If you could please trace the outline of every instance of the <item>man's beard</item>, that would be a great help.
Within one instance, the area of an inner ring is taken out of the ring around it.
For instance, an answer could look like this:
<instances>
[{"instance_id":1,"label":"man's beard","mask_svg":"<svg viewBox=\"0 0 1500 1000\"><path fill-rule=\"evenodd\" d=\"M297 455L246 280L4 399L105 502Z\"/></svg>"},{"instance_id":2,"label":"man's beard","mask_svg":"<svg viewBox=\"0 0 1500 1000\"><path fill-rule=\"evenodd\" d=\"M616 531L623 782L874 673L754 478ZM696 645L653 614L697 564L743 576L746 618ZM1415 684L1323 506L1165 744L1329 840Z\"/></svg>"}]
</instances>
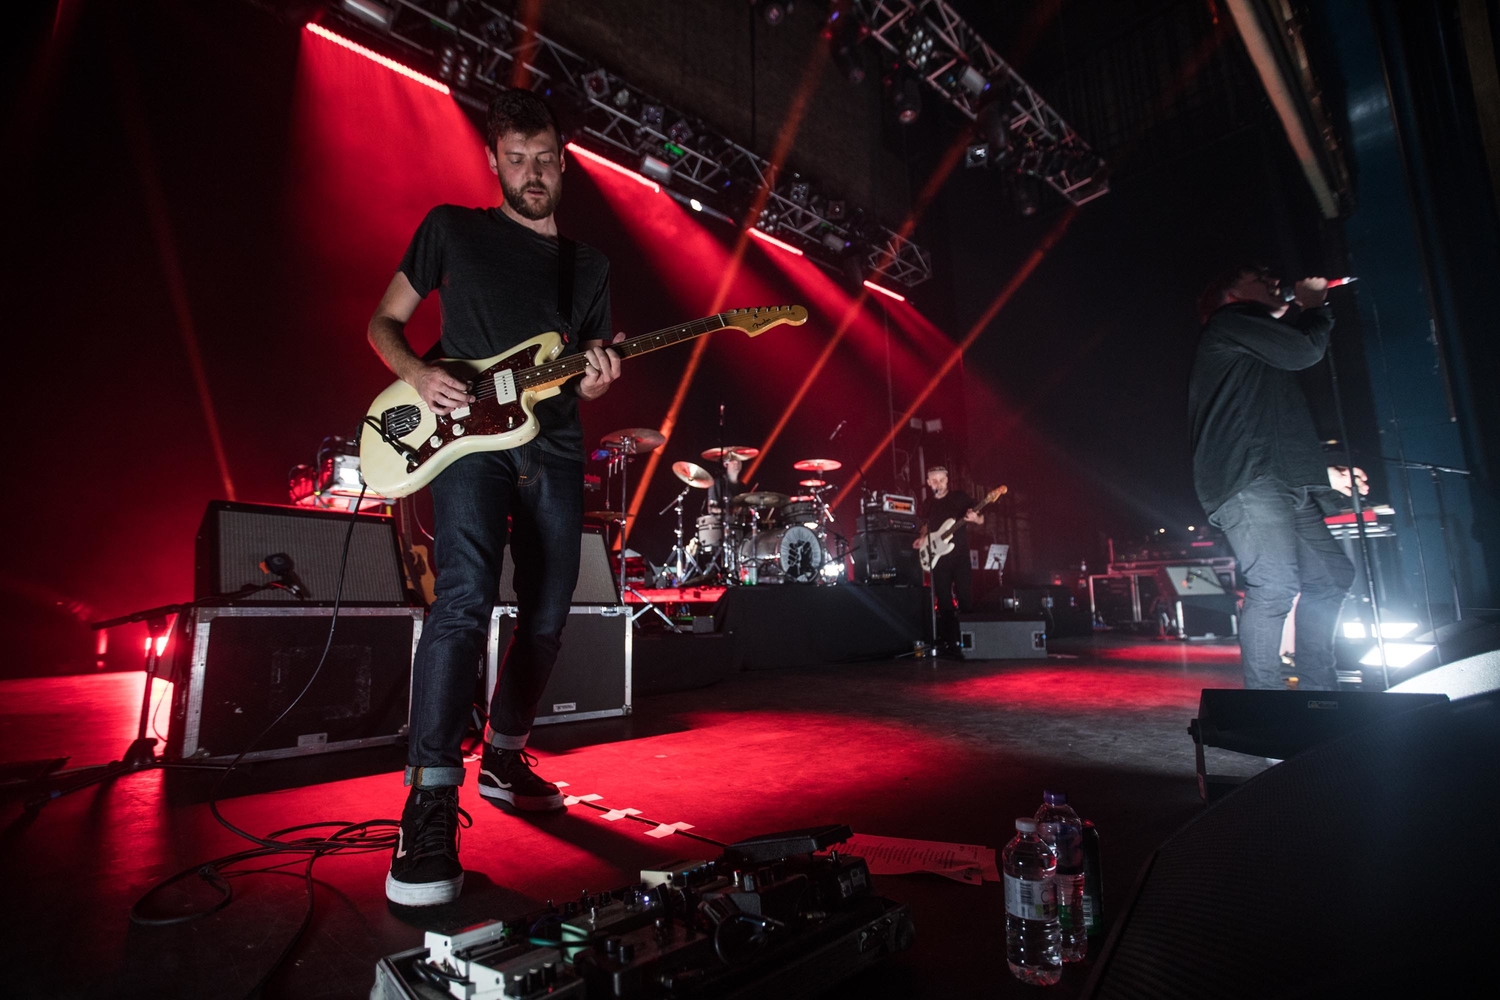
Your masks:
<instances>
[{"instance_id":1,"label":"man's beard","mask_svg":"<svg viewBox=\"0 0 1500 1000\"><path fill-rule=\"evenodd\" d=\"M526 188L532 186L532 181L520 188L512 188L502 182L501 187L506 204L521 217L534 221L538 221L551 215L555 209L560 197L560 192L548 191L545 201L540 206L535 206L526 199ZM537 185L545 190L545 185Z\"/></svg>"}]
</instances>

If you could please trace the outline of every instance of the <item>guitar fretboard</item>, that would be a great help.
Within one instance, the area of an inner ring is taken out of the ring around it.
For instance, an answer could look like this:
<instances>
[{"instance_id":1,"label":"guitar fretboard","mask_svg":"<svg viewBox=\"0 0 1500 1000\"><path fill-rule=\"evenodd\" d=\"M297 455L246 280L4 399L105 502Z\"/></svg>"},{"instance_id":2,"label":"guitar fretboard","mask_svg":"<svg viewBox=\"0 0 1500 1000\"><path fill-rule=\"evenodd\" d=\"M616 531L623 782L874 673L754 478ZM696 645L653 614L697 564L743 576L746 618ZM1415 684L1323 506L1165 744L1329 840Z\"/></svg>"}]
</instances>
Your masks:
<instances>
[{"instance_id":1,"label":"guitar fretboard","mask_svg":"<svg viewBox=\"0 0 1500 1000\"><path fill-rule=\"evenodd\" d=\"M608 346L623 358L633 357L685 341L722 328L726 325L721 313L688 323L663 329ZM585 371L585 355L575 354L518 372L515 382L518 388L524 389L564 380Z\"/></svg>"}]
</instances>

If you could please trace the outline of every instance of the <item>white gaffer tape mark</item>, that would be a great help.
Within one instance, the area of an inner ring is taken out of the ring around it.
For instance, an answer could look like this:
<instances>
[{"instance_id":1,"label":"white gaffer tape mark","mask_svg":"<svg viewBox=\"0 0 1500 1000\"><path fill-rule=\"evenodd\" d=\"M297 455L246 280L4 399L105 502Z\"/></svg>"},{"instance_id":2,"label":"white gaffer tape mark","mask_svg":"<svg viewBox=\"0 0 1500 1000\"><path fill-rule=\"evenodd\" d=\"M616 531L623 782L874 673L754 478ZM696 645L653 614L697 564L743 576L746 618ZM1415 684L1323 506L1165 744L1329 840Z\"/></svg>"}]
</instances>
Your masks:
<instances>
[{"instance_id":1,"label":"white gaffer tape mark","mask_svg":"<svg viewBox=\"0 0 1500 1000\"><path fill-rule=\"evenodd\" d=\"M564 806L570 806L575 805L581 802L592 802L601 799L602 795L595 793L591 793L586 795L578 796L569 795L564 798Z\"/></svg>"},{"instance_id":2,"label":"white gaffer tape mark","mask_svg":"<svg viewBox=\"0 0 1500 1000\"><path fill-rule=\"evenodd\" d=\"M672 835L678 831L692 829L694 825L683 822L678 822L671 824L661 823L654 828L646 832L646 835L658 839Z\"/></svg>"},{"instance_id":3,"label":"white gaffer tape mark","mask_svg":"<svg viewBox=\"0 0 1500 1000\"><path fill-rule=\"evenodd\" d=\"M636 809L627 807L623 809L614 809L602 814L603 819L613 822L631 816L641 815L641 811Z\"/></svg>"}]
</instances>

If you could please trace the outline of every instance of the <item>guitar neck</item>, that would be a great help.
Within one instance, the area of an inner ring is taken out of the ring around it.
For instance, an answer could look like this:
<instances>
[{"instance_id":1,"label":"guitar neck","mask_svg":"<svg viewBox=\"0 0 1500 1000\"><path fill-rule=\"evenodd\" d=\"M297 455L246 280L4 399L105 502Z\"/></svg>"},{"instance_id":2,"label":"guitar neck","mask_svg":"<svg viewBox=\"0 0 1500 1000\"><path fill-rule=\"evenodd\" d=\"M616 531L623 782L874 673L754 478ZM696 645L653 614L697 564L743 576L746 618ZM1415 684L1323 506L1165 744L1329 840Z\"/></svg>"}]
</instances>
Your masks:
<instances>
[{"instance_id":1,"label":"guitar neck","mask_svg":"<svg viewBox=\"0 0 1500 1000\"><path fill-rule=\"evenodd\" d=\"M724 313L715 315L638 336L608 346L623 358L634 357L702 336L725 327ZM585 371L585 355L574 354L518 372L515 382L519 388L536 389L558 384Z\"/></svg>"}]
</instances>

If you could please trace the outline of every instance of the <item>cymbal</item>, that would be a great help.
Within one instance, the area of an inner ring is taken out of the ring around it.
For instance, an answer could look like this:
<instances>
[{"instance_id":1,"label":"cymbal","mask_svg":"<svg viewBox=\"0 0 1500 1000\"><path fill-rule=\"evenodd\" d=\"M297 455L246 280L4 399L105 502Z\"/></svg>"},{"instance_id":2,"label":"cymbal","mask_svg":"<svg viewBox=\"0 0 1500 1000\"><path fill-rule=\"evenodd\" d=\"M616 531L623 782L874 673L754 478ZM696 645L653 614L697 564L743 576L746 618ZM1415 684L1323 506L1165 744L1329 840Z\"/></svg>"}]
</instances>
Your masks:
<instances>
[{"instance_id":1,"label":"cymbal","mask_svg":"<svg viewBox=\"0 0 1500 1000\"><path fill-rule=\"evenodd\" d=\"M608 510L587 511L583 516L587 520L591 520L606 523L623 524L627 519L628 515L623 512Z\"/></svg>"},{"instance_id":2,"label":"cymbal","mask_svg":"<svg viewBox=\"0 0 1500 1000\"><path fill-rule=\"evenodd\" d=\"M660 431L649 428L628 428L605 435L602 439L602 444L607 447L620 447L628 441L634 453L648 452L660 447L666 443L666 438Z\"/></svg>"},{"instance_id":3,"label":"cymbal","mask_svg":"<svg viewBox=\"0 0 1500 1000\"><path fill-rule=\"evenodd\" d=\"M713 479L709 472L694 463L686 461L678 461L673 464L672 471L680 480L697 489L707 489L712 485Z\"/></svg>"},{"instance_id":4,"label":"cymbal","mask_svg":"<svg viewBox=\"0 0 1500 1000\"><path fill-rule=\"evenodd\" d=\"M829 485L826 481L819 479L805 479L799 481L799 485L808 488L820 488Z\"/></svg>"},{"instance_id":5,"label":"cymbal","mask_svg":"<svg viewBox=\"0 0 1500 1000\"><path fill-rule=\"evenodd\" d=\"M736 505L770 508L783 506L791 499L785 494L772 491L756 491L739 494L733 498L732 503Z\"/></svg>"},{"instance_id":6,"label":"cymbal","mask_svg":"<svg viewBox=\"0 0 1500 1000\"><path fill-rule=\"evenodd\" d=\"M830 459L808 459L799 461L793 464L794 470L810 472L824 472L838 470L842 465L841 461Z\"/></svg>"},{"instance_id":7,"label":"cymbal","mask_svg":"<svg viewBox=\"0 0 1500 1000\"><path fill-rule=\"evenodd\" d=\"M727 446L723 448L711 448L701 453L701 458L707 461L721 461L731 458L736 458L743 462L751 460L758 456L760 452L758 448L747 446Z\"/></svg>"}]
</instances>

